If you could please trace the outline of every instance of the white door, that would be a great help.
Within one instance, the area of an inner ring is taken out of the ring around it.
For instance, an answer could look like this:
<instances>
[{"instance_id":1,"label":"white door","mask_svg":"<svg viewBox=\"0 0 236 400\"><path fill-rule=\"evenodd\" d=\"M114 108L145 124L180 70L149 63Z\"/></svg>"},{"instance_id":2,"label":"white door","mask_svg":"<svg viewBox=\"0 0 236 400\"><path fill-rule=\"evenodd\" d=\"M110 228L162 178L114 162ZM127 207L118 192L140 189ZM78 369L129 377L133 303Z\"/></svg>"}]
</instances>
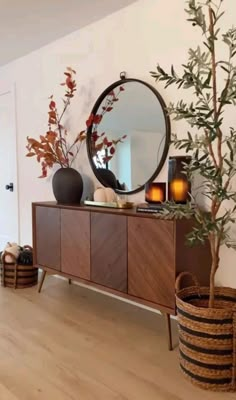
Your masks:
<instances>
[{"instance_id":1,"label":"white door","mask_svg":"<svg viewBox=\"0 0 236 400\"><path fill-rule=\"evenodd\" d=\"M16 126L15 103L15 98L14 87L7 88L3 88L0 82L0 251L3 249L8 241L13 242L18 242L19 237L18 232L18 206L17 183L17 172L16 149Z\"/></svg>"}]
</instances>

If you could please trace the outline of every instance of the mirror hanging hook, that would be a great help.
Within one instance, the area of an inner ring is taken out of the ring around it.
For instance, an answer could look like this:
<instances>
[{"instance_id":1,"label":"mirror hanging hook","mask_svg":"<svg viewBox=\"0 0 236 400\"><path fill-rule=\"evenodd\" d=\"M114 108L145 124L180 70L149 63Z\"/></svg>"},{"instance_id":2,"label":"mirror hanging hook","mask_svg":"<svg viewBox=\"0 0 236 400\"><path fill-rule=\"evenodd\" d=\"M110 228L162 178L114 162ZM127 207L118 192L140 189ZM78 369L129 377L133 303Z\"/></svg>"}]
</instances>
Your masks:
<instances>
[{"instance_id":1,"label":"mirror hanging hook","mask_svg":"<svg viewBox=\"0 0 236 400\"><path fill-rule=\"evenodd\" d=\"M125 80L126 78L126 73L127 72L124 71L120 72L120 78L121 80Z\"/></svg>"}]
</instances>

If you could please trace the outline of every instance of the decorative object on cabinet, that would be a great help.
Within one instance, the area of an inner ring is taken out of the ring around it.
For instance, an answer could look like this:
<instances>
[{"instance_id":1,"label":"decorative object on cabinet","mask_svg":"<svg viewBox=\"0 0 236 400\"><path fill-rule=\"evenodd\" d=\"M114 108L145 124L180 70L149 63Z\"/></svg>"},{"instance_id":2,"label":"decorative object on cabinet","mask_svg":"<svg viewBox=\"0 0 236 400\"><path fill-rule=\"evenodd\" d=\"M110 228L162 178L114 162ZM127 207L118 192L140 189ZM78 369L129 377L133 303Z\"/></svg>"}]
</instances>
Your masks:
<instances>
[{"instance_id":1,"label":"decorative object on cabinet","mask_svg":"<svg viewBox=\"0 0 236 400\"><path fill-rule=\"evenodd\" d=\"M53 192L56 199L58 203L65 204L79 204L83 193L83 181L81 176L79 172L73 168L67 167L69 168L61 168L54 173L52 181Z\"/></svg>"},{"instance_id":2,"label":"decorative object on cabinet","mask_svg":"<svg viewBox=\"0 0 236 400\"><path fill-rule=\"evenodd\" d=\"M84 205L86 205L96 207L117 208L125 209L129 209L133 208L134 204L135 203L131 202L122 199L118 199L114 202L103 202L86 200L84 201Z\"/></svg>"},{"instance_id":3,"label":"decorative object on cabinet","mask_svg":"<svg viewBox=\"0 0 236 400\"><path fill-rule=\"evenodd\" d=\"M166 201L166 183L164 182L151 182L145 184L145 201L149 203L162 203Z\"/></svg>"},{"instance_id":4,"label":"decorative object on cabinet","mask_svg":"<svg viewBox=\"0 0 236 400\"><path fill-rule=\"evenodd\" d=\"M97 188L94 193L94 197L93 195L94 200L93 201L87 200L86 199L83 204L97 207L101 207L122 208L132 208L134 204L133 202L129 202L123 199L120 199L114 191L114 190L109 187L104 187L106 188Z\"/></svg>"},{"instance_id":5,"label":"decorative object on cabinet","mask_svg":"<svg viewBox=\"0 0 236 400\"><path fill-rule=\"evenodd\" d=\"M100 187L96 189L94 193L94 201L97 202L115 202L117 198L117 196L113 189L109 187L105 187L105 188Z\"/></svg>"},{"instance_id":6,"label":"decorative object on cabinet","mask_svg":"<svg viewBox=\"0 0 236 400\"><path fill-rule=\"evenodd\" d=\"M133 208L135 203L133 202L128 201L124 199L118 198L117 199L117 208L129 209Z\"/></svg>"},{"instance_id":7,"label":"decorative object on cabinet","mask_svg":"<svg viewBox=\"0 0 236 400\"><path fill-rule=\"evenodd\" d=\"M136 211L138 212L142 212L152 214L157 214L156 216L161 218L164 219L171 219L165 214L164 213L165 207L165 203L141 203L136 206Z\"/></svg>"},{"instance_id":8,"label":"decorative object on cabinet","mask_svg":"<svg viewBox=\"0 0 236 400\"><path fill-rule=\"evenodd\" d=\"M48 130L45 135L40 135L40 141L27 136L27 157L31 157L36 156L37 161L41 163L42 171L40 178L46 177L48 173L48 169L53 167L57 163L61 168L54 174L52 183L54 195L58 202L69 203L79 203L83 192L83 182L79 172L75 170L71 167L80 150L81 144L86 139L86 131L81 131L71 143L68 138L68 131L66 127L62 125L62 120L69 108L71 101L75 94L76 88L76 82L74 78L75 71L68 67L66 72L64 72L65 80L61 85L65 87L65 91L63 99L63 107L60 114L58 110L57 105L52 95L50 98L48 116Z\"/></svg>"},{"instance_id":9,"label":"decorative object on cabinet","mask_svg":"<svg viewBox=\"0 0 236 400\"><path fill-rule=\"evenodd\" d=\"M168 200L177 203L184 204L191 200L190 193L191 195L191 183L188 179L185 173L185 166L191 162L191 156L175 156L169 157L168 166Z\"/></svg>"},{"instance_id":10,"label":"decorative object on cabinet","mask_svg":"<svg viewBox=\"0 0 236 400\"><path fill-rule=\"evenodd\" d=\"M44 270L39 287L40 292L46 272L55 273L124 298L159 310L167 315L168 328L170 328L170 314L175 315L175 277L185 269L197 274L201 284L209 284L209 266L210 252L208 246L199 246L192 249L185 246L185 237L191 228L193 220L158 219L153 215L137 213L134 209L96 208L88 206L76 206L58 205L52 202L45 202L32 204L34 259L34 265ZM170 330L169 331L169 347L172 348ZM202 270L197 269L199 261L203 266Z\"/></svg>"},{"instance_id":11,"label":"decorative object on cabinet","mask_svg":"<svg viewBox=\"0 0 236 400\"><path fill-rule=\"evenodd\" d=\"M190 90L193 99L189 104L182 100L169 106L168 111L176 120L185 119L194 129L193 135L190 131L185 139L179 139L175 135L173 141L176 148L191 152L192 159L186 169L188 177L192 178L195 173L203 180L198 189L198 193L207 198L205 213L196 204L194 213L198 222L194 229L188 236L190 243L209 241L211 250L211 263L210 288L201 295L204 301L192 304L191 298L184 298L185 303L189 303L189 316L195 323L191 333L198 337L208 314L215 321L215 325L209 322L209 333L201 335L207 337L213 334L217 324L222 322L218 312L219 300L219 293L228 292L229 288L221 289L215 288L215 276L220 264L220 248L222 244L235 249L235 242L232 238L232 223L235 222L236 194L231 185L236 173L236 129L232 127L227 130L226 109L236 104L236 77L233 59L236 53L236 28L231 28L222 35L222 41L228 52L225 61L218 59L217 49L221 46L219 22L224 14L221 10L222 0L214 2L210 0L198 1L188 0L186 10L189 20L193 26L199 27L203 38L202 49L199 45L196 50L190 49L188 61L183 67L183 74L179 76L172 65L170 73L166 73L161 67L157 65L157 72L152 72L152 76L158 81L165 81L166 87L174 83ZM224 331L226 320L231 327L227 344L227 380L221 368L217 368L217 373L209 370L204 353L210 353L207 340L199 346L188 346L189 351L197 351L201 360L201 365L204 369L204 374L197 374L197 366L193 377L192 367L186 359L183 365L182 357L181 366L188 378L198 385L207 389L230 390L235 390L235 374L236 368L235 345L235 308L232 304L236 301L234 294L234 302L221 302L222 314L226 316L221 330ZM224 341L224 333L219 337L216 329L213 344L212 359L221 352ZM187 206L185 211L182 207L182 212L189 216L194 212ZM199 271L204 267L199 261ZM196 287L194 296L199 296ZM209 310L204 309L208 306ZM182 317L180 313L180 322Z\"/></svg>"},{"instance_id":12,"label":"decorative object on cabinet","mask_svg":"<svg viewBox=\"0 0 236 400\"><path fill-rule=\"evenodd\" d=\"M137 205L136 210L138 212L152 214L157 214L162 213L163 209L162 205L156 204L141 203Z\"/></svg>"},{"instance_id":13,"label":"decorative object on cabinet","mask_svg":"<svg viewBox=\"0 0 236 400\"><path fill-rule=\"evenodd\" d=\"M18 246L11 246L12 244L9 244L10 246L6 248L1 254L0 272L1 282L2 286L14 288L25 288L37 285L38 281L38 268L33 267L33 250L31 246L26 245L22 247ZM17 251L13 248L18 248Z\"/></svg>"},{"instance_id":14,"label":"decorative object on cabinet","mask_svg":"<svg viewBox=\"0 0 236 400\"><path fill-rule=\"evenodd\" d=\"M112 84L100 95L93 108L92 115L102 115L103 111L107 109L107 102L110 101L111 96L116 96L113 99L117 100L117 93L119 93L119 101L112 101L112 112L107 113L103 118L99 120L99 124L91 123L88 129L87 136L87 148L89 160L94 173L99 181L105 186L110 186L103 171L110 170L115 178L111 187L118 193L135 193L144 189L145 183L153 181L160 171L165 161L168 151L170 139L170 121L166 111L166 106L161 96L152 86L145 82L137 79L126 79L123 73L120 80ZM115 154L112 154L112 158L108 157L103 165L97 163L97 157L99 152L100 158L106 156L104 148L100 152L97 148L96 158L94 155L94 137L101 136L104 131L108 142L112 143L117 141L122 143L117 148ZM125 132L125 140L122 139Z\"/></svg>"}]
</instances>

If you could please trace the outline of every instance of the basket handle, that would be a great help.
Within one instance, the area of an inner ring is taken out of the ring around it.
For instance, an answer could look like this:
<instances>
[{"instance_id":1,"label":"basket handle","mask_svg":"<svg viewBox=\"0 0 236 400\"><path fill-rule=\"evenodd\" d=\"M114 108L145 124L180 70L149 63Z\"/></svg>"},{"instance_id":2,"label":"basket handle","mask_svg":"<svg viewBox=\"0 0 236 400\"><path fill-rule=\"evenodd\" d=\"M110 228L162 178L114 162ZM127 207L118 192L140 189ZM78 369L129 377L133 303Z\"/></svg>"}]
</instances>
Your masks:
<instances>
[{"instance_id":1,"label":"basket handle","mask_svg":"<svg viewBox=\"0 0 236 400\"><path fill-rule=\"evenodd\" d=\"M31 250L32 252L33 248L29 245L24 245L23 248L25 250Z\"/></svg>"},{"instance_id":2,"label":"basket handle","mask_svg":"<svg viewBox=\"0 0 236 400\"><path fill-rule=\"evenodd\" d=\"M177 277L175 283L175 289L177 294L181 289L180 290L180 286L181 282L184 277L187 276L191 278L194 284L194 286L198 287L199 288L200 286L198 281L195 275L191 273L186 271L187 272L181 272Z\"/></svg>"}]
</instances>

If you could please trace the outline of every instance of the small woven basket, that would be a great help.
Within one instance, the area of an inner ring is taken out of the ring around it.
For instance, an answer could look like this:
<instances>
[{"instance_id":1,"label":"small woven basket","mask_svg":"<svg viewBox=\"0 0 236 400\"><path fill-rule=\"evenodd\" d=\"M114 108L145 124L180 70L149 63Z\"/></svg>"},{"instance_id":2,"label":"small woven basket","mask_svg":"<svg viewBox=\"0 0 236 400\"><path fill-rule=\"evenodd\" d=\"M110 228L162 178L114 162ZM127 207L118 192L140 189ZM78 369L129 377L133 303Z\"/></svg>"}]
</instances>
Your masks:
<instances>
[{"instance_id":1,"label":"small woven basket","mask_svg":"<svg viewBox=\"0 0 236 400\"><path fill-rule=\"evenodd\" d=\"M236 391L236 289L220 287L215 289L215 303L214 308L208 308L209 292L209 288L205 287L199 287L195 277L190 274L186 272L179 275L176 281L176 298L179 333L179 348L180 366L187 378L197 385L204 389L219 391ZM188 275L191 275L196 285L184 289L180 289L180 285L182 278Z\"/></svg>"},{"instance_id":2,"label":"small woven basket","mask_svg":"<svg viewBox=\"0 0 236 400\"><path fill-rule=\"evenodd\" d=\"M2 263L0 266L0 274L1 282L2 286L9 287L17 289L18 288L25 288L33 286L38 283L38 269L34 267L31 262L31 265L27 264L26 265L22 264L18 264L16 258L11 254L5 251L2 257ZM6 263L5 259L7 255L11 257L13 263ZM28 246L24 246L24 250L32 251L32 247Z\"/></svg>"}]
</instances>

